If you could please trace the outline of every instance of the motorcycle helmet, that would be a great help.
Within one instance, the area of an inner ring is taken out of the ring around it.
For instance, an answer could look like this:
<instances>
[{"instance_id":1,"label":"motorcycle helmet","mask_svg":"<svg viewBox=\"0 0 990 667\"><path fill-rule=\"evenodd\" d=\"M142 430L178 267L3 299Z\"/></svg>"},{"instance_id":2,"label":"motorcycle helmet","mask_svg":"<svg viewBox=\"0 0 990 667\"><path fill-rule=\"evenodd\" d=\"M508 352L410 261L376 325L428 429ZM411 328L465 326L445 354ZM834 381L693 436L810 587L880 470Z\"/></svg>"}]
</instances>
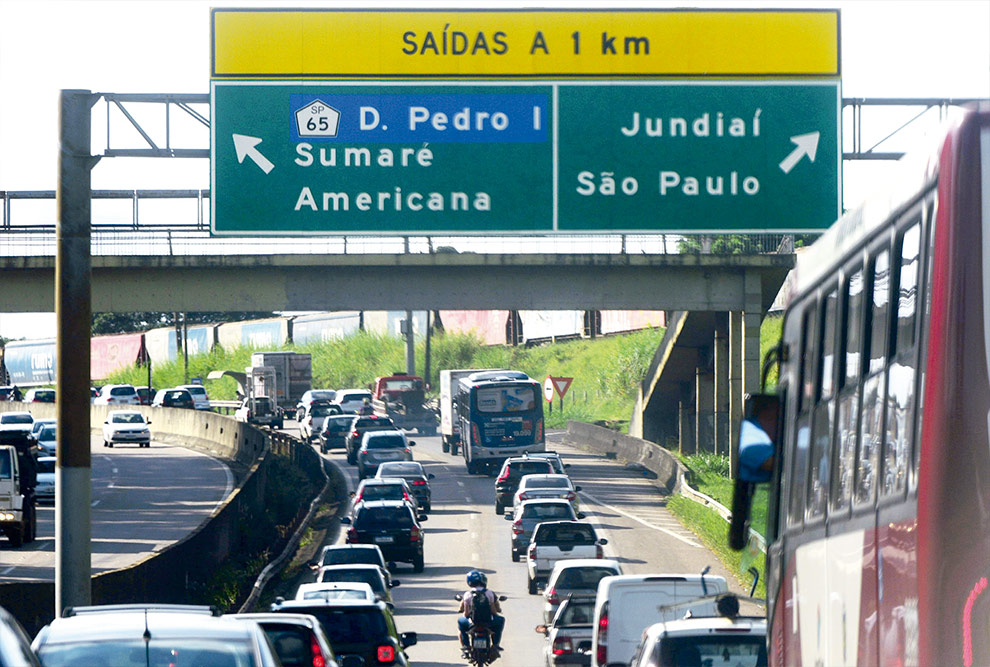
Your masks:
<instances>
[{"instance_id":1,"label":"motorcycle helmet","mask_svg":"<svg viewBox=\"0 0 990 667\"><path fill-rule=\"evenodd\" d=\"M472 587L479 586L487 586L487 579L483 572L476 570L472 570L467 575L466 580L468 585Z\"/></svg>"}]
</instances>

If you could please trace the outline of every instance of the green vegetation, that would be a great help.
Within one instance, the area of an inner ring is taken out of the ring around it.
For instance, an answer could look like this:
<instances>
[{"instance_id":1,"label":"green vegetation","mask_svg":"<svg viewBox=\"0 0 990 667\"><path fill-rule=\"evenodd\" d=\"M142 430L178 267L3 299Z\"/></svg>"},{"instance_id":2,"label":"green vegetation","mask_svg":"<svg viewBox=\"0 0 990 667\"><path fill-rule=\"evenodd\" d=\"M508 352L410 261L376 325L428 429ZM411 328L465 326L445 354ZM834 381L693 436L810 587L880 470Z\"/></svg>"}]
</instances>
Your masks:
<instances>
[{"instance_id":1,"label":"green vegetation","mask_svg":"<svg viewBox=\"0 0 990 667\"><path fill-rule=\"evenodd\" d=\"M761 326L761 336L760 347L761 369L769 351L775 347L780 341L782 337L782 333L783 315L769 315L764 320ZM767 383L767 391L771 392L775 390L778 378L778 370L776 365L768 372Z\"/></svg>"},{"instance_id":2,"label":"green vegetation","mask_svg":"<svg viewBox=\"0 0 990 667\"><path fill-rule=\"evenodd\" d=\"M664 329L650 329L629 334L589 340L577 340L535 347L487 346L471 335L438 335L432 339L430 384L436 391L439 386L439 370L454 368L510 368L523 371L541 382L547 375L574 377L573 382L560 411L560 401L555 399L552 412L547 411L547 427L564 427L568 419L623 425L627 424L642 379L663 336ZM313 387L345 388L370 386L377 376L388 375L405 368L405 344L400 338L368 333L360 333L342 340L283 347L313 354ZM217 381L205 381L211 370L241 370L250 365L251 348L239 348L229 351L217 348L207 354L189 356L188 376L184 374L182 360L154 366L152 380L155 387L163 388L185 383L186 378L202 378L211 397L217 400L236 399L236 385L230 377ZM130 367L113 375L108 381L147 385L147 367ZM424 369L425 344L419 341L416 350L416 369Z\"/></svg>"}]
</instances>

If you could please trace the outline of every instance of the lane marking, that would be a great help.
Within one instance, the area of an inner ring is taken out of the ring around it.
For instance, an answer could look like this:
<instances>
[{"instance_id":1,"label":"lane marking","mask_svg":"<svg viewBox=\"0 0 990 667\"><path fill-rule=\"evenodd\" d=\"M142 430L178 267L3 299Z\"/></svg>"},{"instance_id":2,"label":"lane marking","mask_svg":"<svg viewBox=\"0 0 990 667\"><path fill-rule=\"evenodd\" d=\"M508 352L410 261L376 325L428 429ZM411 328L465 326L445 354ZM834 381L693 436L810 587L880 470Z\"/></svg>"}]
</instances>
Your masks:
<instances>
[{"instance_id":1,"label":"lane marking","mask_svg":"<svg viewBox=\"0 0 990 667\"><path fill-rule=\"evenodd\" d=\"M456 484L460 487L465 487L464 481L456 480Z\"/></svg>"},{"instance_id":2,"label":"lane marking","mask_svg":"<svg viewBox=\"0 0 990 667\"><path fill-rule=\"evenodd\" d=\"M682 536L671 530L647 522L638 517L619 508L606 503L589 493L584 491L578 493L587 498L596 504L616 512L645 526L652 529L666 534L690 546L703 548L701 544Z\"/></svg>"},{"instance_id":3,"label":"lane marking","mask_svg":"<svg viewBox=\"0 0 990 667\"><path fill-rule=\"evenodd\" d=\"M91 502L91 507L96 507L101 501L98 499Z\"/></svg>"},{"instance_id":4,"label":"lane marking","mask_svg":"<svg viewBox=\"0 0 990 667\"><path fill-rule=\"evenodd\" d=\"M12 571L17 567L15 566L10 566L1 571L0 570L0 575L6 575Z\"/></svg>"}]
</instances>

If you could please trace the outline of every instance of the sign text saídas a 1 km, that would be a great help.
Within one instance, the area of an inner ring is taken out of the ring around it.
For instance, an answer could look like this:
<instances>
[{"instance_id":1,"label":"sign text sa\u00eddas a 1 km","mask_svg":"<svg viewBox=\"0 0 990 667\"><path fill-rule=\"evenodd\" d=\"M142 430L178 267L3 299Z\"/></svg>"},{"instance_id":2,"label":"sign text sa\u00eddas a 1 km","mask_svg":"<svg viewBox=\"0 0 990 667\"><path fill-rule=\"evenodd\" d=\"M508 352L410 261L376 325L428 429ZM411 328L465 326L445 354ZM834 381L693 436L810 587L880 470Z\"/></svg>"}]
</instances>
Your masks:
<instances>
[{"instance_id":1,"label":"sign text sa\u00eddas a 1 km","mask_svg":"<svg viewBox=\"0 0 990 667\"><path fill-rule=\"evenodd\" d=\"M549 12L229 12L214 10L215 35L235 35L259 16L295 19L270 36L290 43L304 34L306 46L293 63L314 75L289 72L281 55L260 76L271 81L215 77L212 86L212 230L218 234L452 233L459 234L583 232L816 230L828 226L839 212L840 139L837 53L804 60L792 56L773 65L798 74L787 77L701 79L688 67L673 78L653 79L615 61L609 78L583 79L601 70L602 60L577 53L548 60L528 54L530 72L548 66L560 80L527 81L518 59L499 60L500 75L476 58L460 59L470 33L452 28L431 37L441 59L432 58L432 46L405 74L416 81L368 81L363 73L329 72L314 25L322 25L334 45L355 21L376 24L381 36L397 34L411 52L409 26L423 41L422 25L449 14L461 26L483 26L495 19L501 35L474 36L473 43L512 51L512 35L530 32L544 40L562 25L579 26L570 36L579 45L590 24L615 30L642 13L644 30L707 26L716 36L727 21L738 28L740 16L773 33L774 16L806 18L802 12L614 12L562 12L560 26ZM751 69L767 72L766 48L756 54L726 56L732 49L712 49L722 60L706 62L737 73L749 56ZM240 71L252 61L244 50L214 45L214 73ZM390 69L389 46L383 41L377 67ZM657 52L652 36L638 48L643 56ZM357 66L349 55L340 54L339 67ZM444 67L462 71L457 81L441 73ZM616 44L607 33L600 46L607 52ZM323 21L326 13L341 19L331 27Z\"/></svg>"}]
</instances>

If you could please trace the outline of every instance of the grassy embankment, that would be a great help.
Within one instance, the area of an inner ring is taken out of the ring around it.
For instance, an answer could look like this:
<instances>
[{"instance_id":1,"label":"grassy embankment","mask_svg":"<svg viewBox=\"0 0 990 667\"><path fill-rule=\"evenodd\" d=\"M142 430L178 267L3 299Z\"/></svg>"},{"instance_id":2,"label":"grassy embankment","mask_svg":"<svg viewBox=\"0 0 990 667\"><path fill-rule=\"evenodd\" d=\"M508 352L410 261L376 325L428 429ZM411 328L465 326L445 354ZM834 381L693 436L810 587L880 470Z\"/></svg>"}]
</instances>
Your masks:
<instances>
[{"instance_id":1,"label":"grassy embankment","mask_svg":"<svg viewBox=\"0 0 990 667\"><path fill-rule=\"evenodd\" d=\"M564 428L568 419L592 422L605 422L626 429L641 380L663 335L663 329L652 329L624 335L588 340L578 340L537 347L486 346L471 335L447 335L434 337L431 348L431 386L439 388L439 368L510 368L523 371L542 382L547 375L574 377L561 412L557 399L547 418L547 428ZM324 342L282 348L311 353L313 358L313 387L345 388L370 386L376 378L405 368L405 345L401 339L374 334L360 333L340 341ZM214 381L205 381L209 371L225 369L241 371L250 364L251 349L239 348L230 351L219 349L189 358L188 378L202 377L211 399L232 400L236 398L236 383L230 378ZM184 383L183 361L153 367L153 383L158 389ZM143 385L147 383L147 368L130 367L116 374L107 381ZM424 345L421 341L416 348L416 369L424 369Z\"/></svg>"},{"instance_id":2,"label":"grassy embankment","mask_svg":"<svg viewBox=\"0 0 990 667\"><path fill-rule=\"evenodd\" d=\"M702 538L706 545L717 554L730 570L737 573L747 583L751 582L748 574L744 574L751 566L755 566L761 575L755 595L762 598L766 595L764 583L765 569L764 555L760 553L735 552L727 547L727 524L715 511L693 502L682 496L671 498L668 504L669 509ZM731 507L733 484L729 474L729 461L727 457L708 455L680 457L690 471L689 484L726 507ZM767 520L768 485L760 485L754 498L750 524L757 533L764 534ZM769 317L764 320L761 330L761 360L766 358L767 352L780 341L782 321L781 317ZM771 392L776 385L777 372L774 368L769 374L767 390Z\"/></svg>"}]
</instances>

